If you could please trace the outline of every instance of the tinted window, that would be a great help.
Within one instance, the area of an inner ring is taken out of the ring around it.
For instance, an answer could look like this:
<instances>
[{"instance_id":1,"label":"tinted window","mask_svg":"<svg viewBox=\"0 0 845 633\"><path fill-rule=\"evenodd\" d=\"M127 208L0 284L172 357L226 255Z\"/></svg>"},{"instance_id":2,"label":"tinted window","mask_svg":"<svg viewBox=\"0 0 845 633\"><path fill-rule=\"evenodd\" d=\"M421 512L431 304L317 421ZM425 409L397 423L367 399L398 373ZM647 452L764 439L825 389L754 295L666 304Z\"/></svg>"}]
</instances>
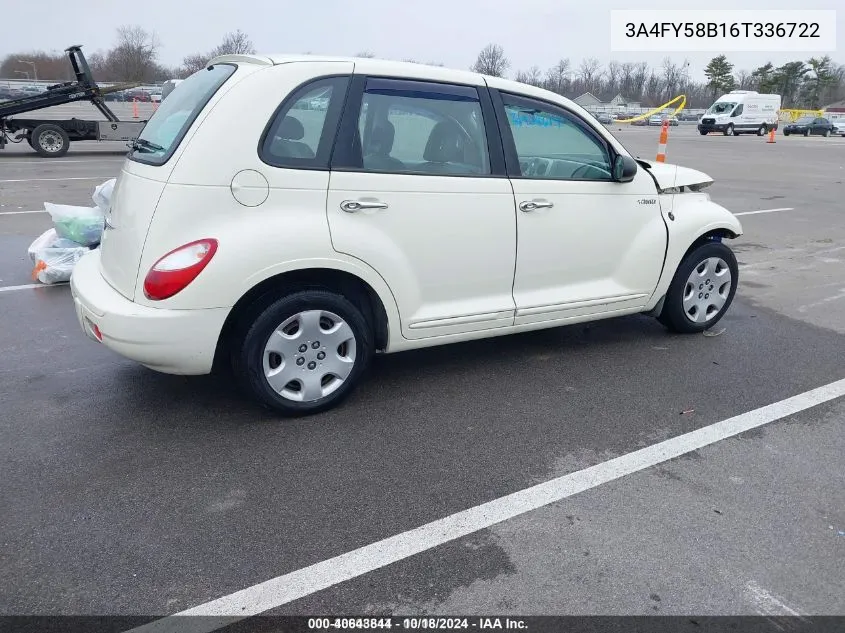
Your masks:
<instances>
[{"instance_id":1,"label":"tinted window","mask_svg":"<svg viewBox=\"0 0 845 633\"><path fill-rule=\"evenodd\" d=\"M611 180L611 159L605 143L583 122L565 111L531 100L503 95L508 124L511 131L520 165L521 174L524 178L578 180Z\"/></svg>"},{"instance_id":2,"label":"tinted window","mask_svg":"<svg viewBox=\"0 0 845 633\"><path fill-rule=\"evenodd\" d=\"M439 89L436 84L405 81L369 80L362 99L358 128L359 137L356 152L360 152L359 167L366 171L439 175L485 175L491 173L483 118L477 90L473 88L445 86Z\"/></svg>"},{"instance_id":3,"label":"tinted window","mask_svg":"<svg viewBox=\"0 0 845 633\"><path fill-rule=\"evenodd\" d=\"M733 114L733 116L738 116L742 114L743 112L743 104L739 104Z\"/></svg>"},{"instance_id":4,"label":"tinted window","mask_svg":"<svg viewBox=\"0 0 845 633\"><path fill-rule=\"evenodd\" d=\"M219 64L208 68L198 71L179 84L168 96L142 129L136 147L130 154L130 158L140 162L156 165L160 165L167 161L178 146L188 129L211 98L220 87L234 72L236 67L229 64Z\"/></svg>"},{"instance_id":5,"label":"tinted window","mask_svg":"<svg viewBox=\"0 0 845 633\"><path fill-rule=\"evenodd\" d=\"M261 159L274 166L283 167L328 168L328 161L345 95L348 77L332 77L315 81L302 87L286 100L276 114L262 142Z\"/></svg>"}]
</instances>

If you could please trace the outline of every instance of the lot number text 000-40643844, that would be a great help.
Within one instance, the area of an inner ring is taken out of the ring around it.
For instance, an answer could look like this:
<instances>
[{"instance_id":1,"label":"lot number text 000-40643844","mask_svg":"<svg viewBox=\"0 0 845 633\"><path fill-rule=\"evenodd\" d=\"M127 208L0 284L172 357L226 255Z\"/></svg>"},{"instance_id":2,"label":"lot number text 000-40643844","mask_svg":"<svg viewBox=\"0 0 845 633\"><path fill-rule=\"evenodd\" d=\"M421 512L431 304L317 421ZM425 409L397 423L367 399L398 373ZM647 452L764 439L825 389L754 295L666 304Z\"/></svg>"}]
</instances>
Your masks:
<instances>
[{"instance_id":1,"label":"lot number text 000-40643844","mask_svg":"<svg viewBox=\"0 0 845 633\"><path fill-rule=\"evenodd\" d=\"M671 52L697 51L720 52L822 51L831 52L836 50L836 10L804 10L798 11L776 10L694 10L642 11L620 10L611 11L611 47L612 51Z\"/></svg>"}]
</instances>

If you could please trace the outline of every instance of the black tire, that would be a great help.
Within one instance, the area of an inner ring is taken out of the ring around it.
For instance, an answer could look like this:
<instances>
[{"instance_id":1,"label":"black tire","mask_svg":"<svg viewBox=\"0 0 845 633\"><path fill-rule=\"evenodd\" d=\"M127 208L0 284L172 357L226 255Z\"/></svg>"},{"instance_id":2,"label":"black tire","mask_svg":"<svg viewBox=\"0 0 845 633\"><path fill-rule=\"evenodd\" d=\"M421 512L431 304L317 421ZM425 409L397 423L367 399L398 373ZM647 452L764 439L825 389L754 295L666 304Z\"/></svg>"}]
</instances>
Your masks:
<instances>
[{"instance_id":1,"label":"black tire","mask_svg":"<svg viewBox=\"0 0 845 633\"><path fill-rule=\"evenodd\" d=\"M42 157L53 158L64 156L68 151L70 143L70 139L66 131L58 125L46 123L38 125L32 132L30 144L37 153Z\"/></svg>"},{"instance_id":2,"label":"black tire","mask_svg":"<svg viewBox=\"0 0 845 633\"><path fill-rule=\"evenodd\" d=\"M733 124L729 124L725 129L725 130L723 134L726 136L734 136L735 134L734 128Z\"/></svg>"},{"instance_id":3,"label":"black tire","mask_svg":"<svg viewBox=\"0 0 845 633\"><path fill-rule=\"evenodd\" d=\"M768 130L767 126L768 125L764 124L758 129L757 135L758 133L758 136L764 136L767 134Z\"/></svg>"},{"instance_id":4,"label":"black tire","mask_svg":"<svg viewBox=\"0 0 845 633\"><path fill-rule=\"evenodd\" d=\"M829 137L830 135L830 130L828 129L826 129L823 135L825 137Z\"/></svg>"},{"instance_id":5,"label":"black tire","mask_svg":"<svg viewBox=\"0 0 845 633\"><path fill-rule=\"evenodd\" d=\"M325 290L303 290L278 299L263 309L251 323L244 323L235 330L232 345L232 369L241 386L264 406L284 416L290 417L309 415L333 408L341 403L352 392L367 368L373 353L373 329L359 309L345 297ZM330 394L309 402L298 402L285 397L271 387L264 373L264 350L270 335L287 319L306 310L322 310L333 313L345 321L351 329L355 340L356 354L352 370L340 386Z\"/></svg>"},{"instance_id":6,"label":"black tire","mask_svg":"<svg viewBox=\"0 0 845 633\"><path fill-rule=\"evenodd\" d=\"M699 130L700 134L703 135L707 135L708 133L707 131L703 130Z\"/></svg>"},{"instance_id":7,"label":"black tire","mask_svg":"<svg viewBox=\"0 0 845 633\"><path fill-rule=\"evenodd\" d=\"M808 137L810 133L809 130L805 130L803 133L804 136L807 137Z\"/></svg>"},{"instance_id":8,"label":"black tire","mask_svg":"<svg viewBox=\"0 0 845 633\"><path fill-rule=\"evenodd\" d=\"M721 242L710 241L700 246L688 254L678 267L667 292L663 307L658 320L670 330L679 333L699 333L712 327L722 318L729 308L734 297L738 283L738 266L736 258L732 250ZM683 306L683 299L688 279L695 269L707 259L713 257L717 257L723 260L728 265L731 275L731 284L726 301L717 314L709 320L702 323L696 323L687 316Z\"/></svg>"},{"instance_id":9,"label":"black tire","mask_svg":"<svg viewBox=\"0 0 845 633\"><path fill-rule=\"evenodd\" d=\"M784 136L788 136L790 135L789 131L786 131L786 129L783 133Z\"/></svg>"}]
</instances>

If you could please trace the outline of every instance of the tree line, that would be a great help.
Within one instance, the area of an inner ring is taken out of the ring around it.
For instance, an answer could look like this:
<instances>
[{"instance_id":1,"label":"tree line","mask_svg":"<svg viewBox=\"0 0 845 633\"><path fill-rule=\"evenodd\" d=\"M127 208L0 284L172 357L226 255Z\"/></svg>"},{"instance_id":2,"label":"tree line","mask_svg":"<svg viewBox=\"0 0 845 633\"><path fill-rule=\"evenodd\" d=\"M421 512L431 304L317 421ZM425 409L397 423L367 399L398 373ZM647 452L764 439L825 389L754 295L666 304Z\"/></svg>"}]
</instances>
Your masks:
<instances>
[{"instance_id":1,"label":"tree line","mask_svg":"<svg viewBox=\"0 0 845 633\"><path fill-rule=\"evenodd\" d=\"M784 108L818 109L828 104L845 99L845 65L835 64L829 56L792 61L777 67L770 62L753 70L737 70L724 54L710 60L704 70L706 81L696 81L690 78L688 61L679 62L669 57L665 57L660 68L652 68L645 62L624 62L612 61L605 67L596 58L586 58L575 65L567 58L562 58L553 66L545 70L536 65L513 74L515 80L554 91L570 99L588 92L605 103L620 94L626 99L650 107L658 106L681 94L687 95L687 108L705 108L724 93L737 89L780 94ZM482 49L471 69L488 75L505 77L512 66L501 46L491 43Z\"/></svg>"},{"instance_id":2,"label":"tree line","mask_svg":"<svg viewBox=\"0 0 845 633\"><path fill-rule=\"evenodd\" d=\"M666 57L658 69L645 62L610 62L605 66L598 59L588 58L575 62L563 57L550 68L543 69L536 65L514 71L512 79L551 90L572 99L588 91L605 103L620 93L626 100L638 102L647 107L657 106L681 94L687 95L687 108L706 108L720 95L733 89L753 90L781 94L784 108L817 108L845 98L845 65L834 63L829 56L792 61L777 67L769 63L754 69L736 69L724 54L711 59L704 70L706 81L695 81L689 75L689 62ZM179 66L169 67L159 61L160 43L156 35L138 26L122 26L117 29L115 43L112 48L87 55L95 80L106 82L158 82L173 78L183 78L203 67L215 56L226 54L253 54L255 49L249 37L239 30L226 34L215 48L185 56ZM37 51L8 54L0 63L0 78L26 77L55 80L72 80L72 71L65 55ZM499 44L492 43L482 48L470 69L489 75L507 77L512 64ZM360 51L358 57L375 57L371 51ZM425 63L443 66L439 62Z\"/></svg>"}]
</instances>

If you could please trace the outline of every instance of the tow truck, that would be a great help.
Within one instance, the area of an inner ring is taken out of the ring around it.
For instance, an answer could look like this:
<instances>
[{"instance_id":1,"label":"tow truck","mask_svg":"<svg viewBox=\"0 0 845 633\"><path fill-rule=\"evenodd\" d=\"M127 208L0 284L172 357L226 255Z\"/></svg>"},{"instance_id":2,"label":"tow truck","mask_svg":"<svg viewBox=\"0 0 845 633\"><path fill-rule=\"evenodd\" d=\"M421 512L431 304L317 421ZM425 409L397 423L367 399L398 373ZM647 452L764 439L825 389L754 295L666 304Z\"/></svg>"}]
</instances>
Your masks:
<instances>
[{"instance_id":1,"label":"tow truck","mask_svg":"<svg viewBox=\"0 0 845 633\"><path fill-rule=\"evenodd\" d=\"M92 140L101 141L135 141L147 121L121 121L105 102L104 95L140 85L136 83L122 84L102 88L95 82L80 45L75 45L65 49L77 80L49 86L44 92L0 103L0 151L9 143L19 143L25 140L39 155L49 158L57 158L66 154L72 141ZM78 101L89 101L102 113L106 120L87 120L75 118L60 120L32 118L18 118L17 115Z\"/></svg>"}]
</instances>

